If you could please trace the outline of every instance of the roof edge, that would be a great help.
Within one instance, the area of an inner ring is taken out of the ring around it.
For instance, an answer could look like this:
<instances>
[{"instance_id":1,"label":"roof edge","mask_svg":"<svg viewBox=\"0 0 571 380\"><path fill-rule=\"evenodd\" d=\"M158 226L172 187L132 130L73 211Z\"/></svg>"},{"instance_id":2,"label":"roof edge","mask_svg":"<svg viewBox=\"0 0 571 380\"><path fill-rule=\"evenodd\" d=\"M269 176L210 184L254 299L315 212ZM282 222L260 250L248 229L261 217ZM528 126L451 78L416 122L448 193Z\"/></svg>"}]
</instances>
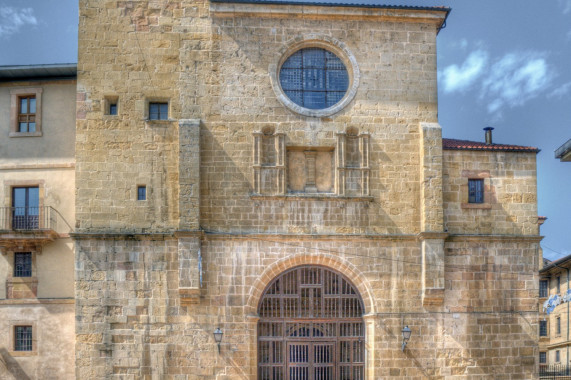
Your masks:
<instances>
[{"instance_id":1,"label":"roof edge","mask_svg":"<svg viewBox=\"0 0 571 380\"><path fill-rule=\"evenodd\" d=\"M544 273L554 268L566 269L565 267L561 268L561 265L571 261L571 254L560 259L552 261L546 266L540 269L538 273Z\"/></svg>"},{"instance_id":2,"label":"roof edge","mask_svg":"<svg viewBox=\"0 0 571 380\"><path fill-rule=\"evenodd\" d=\"M288 5L313 6L338 7L370 8L387 9L418 10L446 12L447 16L451 12L452 8L443 6L441 7L414 6L398 5L371 4L353 3L339 3L324 1L319 1L313 2L305 0L301 1L283 0L285 1L275 0L209 0L214 3L231 3L254 4Z\"/></svg>"}]
</instances>

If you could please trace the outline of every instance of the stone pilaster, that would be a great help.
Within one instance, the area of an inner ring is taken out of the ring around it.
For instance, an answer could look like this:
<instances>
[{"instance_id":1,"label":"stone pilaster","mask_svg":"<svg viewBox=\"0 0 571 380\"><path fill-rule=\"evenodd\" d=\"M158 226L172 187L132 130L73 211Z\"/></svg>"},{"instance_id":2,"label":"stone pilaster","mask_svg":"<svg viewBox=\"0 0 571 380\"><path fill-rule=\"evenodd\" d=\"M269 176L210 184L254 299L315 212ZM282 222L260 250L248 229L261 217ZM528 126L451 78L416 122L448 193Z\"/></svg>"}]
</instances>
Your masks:
<instances>
[{"instance_id":1,"label":"stone pilaster","mask_svg":"<svg viewBox=\"0 0 571 380\"><path fill-rule=\"evenodd\" d=\"M179 188L179 230L199 230L200 202L200 119L188 119L186 120L179 120L179 179L180 183Z\"/></svg>"}]
</instances>

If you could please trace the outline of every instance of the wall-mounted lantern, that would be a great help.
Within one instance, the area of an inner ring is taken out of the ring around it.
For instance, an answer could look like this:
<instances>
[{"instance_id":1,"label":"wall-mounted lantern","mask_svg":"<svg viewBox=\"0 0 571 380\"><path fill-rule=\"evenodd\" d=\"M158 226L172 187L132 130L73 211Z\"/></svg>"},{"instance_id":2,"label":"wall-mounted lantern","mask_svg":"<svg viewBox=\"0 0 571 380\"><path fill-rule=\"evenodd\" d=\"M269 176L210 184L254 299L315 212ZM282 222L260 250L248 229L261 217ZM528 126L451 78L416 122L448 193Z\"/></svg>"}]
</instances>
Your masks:
<instances>
[{"instance_id":1,"label":"wall-mounted lantern","mask_svg":"<svg viewBox=\"0 0 571 380\"><path fill-rule=\"evenodd\" d=\"M222 340L223 334L222 330L221 330L218 326L213 333L215 342L217 343L218 349L219 355L220 353L220 344Z\"/></svg>"},{"instance_id":2,"label":"wall-mounted lantern","mask_svg":"<svg viewBox=\"0 0 571 380\"><path fill-rule=\"evenodd\" d=\"M401 349L403 352L411 336L411 329L407 326L405 326L402 330L403 343Z\"/></svg>"}]
</instances>

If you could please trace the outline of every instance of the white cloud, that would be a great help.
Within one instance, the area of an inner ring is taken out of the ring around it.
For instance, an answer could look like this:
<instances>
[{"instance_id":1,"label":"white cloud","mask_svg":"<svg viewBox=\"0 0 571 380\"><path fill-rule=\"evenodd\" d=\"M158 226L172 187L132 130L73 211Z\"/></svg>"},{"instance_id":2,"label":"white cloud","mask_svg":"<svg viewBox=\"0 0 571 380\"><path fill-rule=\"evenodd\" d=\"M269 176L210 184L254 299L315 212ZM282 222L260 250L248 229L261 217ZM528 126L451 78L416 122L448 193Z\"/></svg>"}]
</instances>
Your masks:
<instances>
[{"instance_id":1,"label":"white cloud","mask_svg":"<svg viewBox=\"0 0 571 380\"><path fill-rule=\"evenodd\" d=\"M547 95L549 99L550 98L556 97L557 98L561 98L570 92L571 88L571 82L568 82L556 88L550 93Z\"/></svg>"},{"instance_id":2,"label":"white cloud","mask_svg":"<svg viewBox=\"0 0 571 380\"><path fill-rule=\"evenodd\" d=\"M571 0L558 0L559 5L563 8L563 14L566 14L571 12Z\"/></svg>"},{"instance_id":3,"label":"white cloud","mask_svg":"<svg viewBox=\"0 0 571 380\"><path fill-rule=\"evenodd\" d=\"M464 91L471 87L484 71L488 60L488 52L481 50L476 50L469 55L461 67L455 64L447 67L442 71L440 76L443 83L444 92L451 93L458 91Z\"/></svg>"},{"instance_id":4,"label":"white cloud","mask_svg":"<svg viewBox=\"0 0 571 380\"><path fill-rule=\"evenodd\" d=\"M526 52L507 54L491 66L489 73L487 73L482 83L481 98L488 101L488 111L491 113L497 112L504 106L514 107L521 106L530 100L536 97L547 89L552 83L554 75L550 70L545 58L541 54Z\"/></svg>"},{"instance_id":5,"label":"white cloud","mask_svg":"<svg viewBox=\"0 0 571 380\"><path fill-rule=\"evenodd\" d=\"M37 25L37 21L32 8L17 8L6 6L0 6L0 38L5 38L18 32L20 28L26 25Z\"/></svg>"}]
</instances>

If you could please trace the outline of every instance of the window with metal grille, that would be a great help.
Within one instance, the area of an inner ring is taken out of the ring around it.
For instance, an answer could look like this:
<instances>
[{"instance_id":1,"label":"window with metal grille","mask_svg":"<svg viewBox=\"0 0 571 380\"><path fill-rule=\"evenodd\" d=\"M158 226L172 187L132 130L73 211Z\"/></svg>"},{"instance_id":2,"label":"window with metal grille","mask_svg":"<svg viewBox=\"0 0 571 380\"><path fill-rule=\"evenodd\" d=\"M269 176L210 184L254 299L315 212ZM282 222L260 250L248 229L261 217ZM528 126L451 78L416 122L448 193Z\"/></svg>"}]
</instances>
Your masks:
<instances>
[{"instance_id":1,"label":"window with metal grille","mask_svg":"<svg viewBox=\"0 0 571 380\"><path fill-rule=\"evenodd\" d=\"M540 352L539 355L539 362L540 364L544 364L548 361L547 360L546 352Z\"/></svg>"},{"instance_id":2,"label":"window with metal grille","mask_svg":"<svg viewBox=\"0 0 571 380\"><path fill-rule=\"evenodd\" d=\"M32 326L14 326L14 351L33 351L32 336Z\"/></svg>"},{"instance_id":3,"label":"window with metal grille","mask_svg":"<svg viewBox=\"0 0 571 380\"><path fill-rule=\"evenodd\" d=\"M168 120L168 103L160 103L156 102L158 103L149 103L149 119L152 120Z\"/></svg>"},{"instance_id":4,"label":"window with metal grille","mask_svg":"<svg viewBox=\"0 0 571 380\"><path fill-rule=\"evenodd\" d=\"M19 103L18 114L18 132L36 132L36 99L35 95L29 95L27 96L20 96L18 99Z\"/></svg>"},{"instance_id":5,"label":"window with metal grille","mask_svg":"<svg viewBox=\"0 0 571 380\"><path fill-rule=\"evenodd\" d=\"M548 296L548 280L540 280L539 285L539 297L540 297L544 298Z\"/></svg>"},{"instance_id":6,"label":"window with metal grille","mask_svg":"<svg viewBox=\"0 0 571 380\"><path fill-rule=\"evenodd\" d=\"M484 203L484 179L469 179L468 182L469 198L468 203Z\"/></svg>"},{"instance_id":7,"label":"window with metal grille","mask_svg":"<svg viewBox=\"0 0 571 380\"><path fill-rule=\"evenodd\" d=\"M25 252L21 253L14 253L14 277L32 277L32 254L29 252Z\"/></svg>"},{"instance_id":8,"label":"window with metal grille","mask_svg":"<svg viewBox=\"0 0 571 380\"><path fill-rule=\"evenodd\" d=\"M542 321L539 322L539 336L547 336L547 321L542 320Z\"/></svg>"},{"instance_id":9,"label":"window with metal grille","mask_svg":"<svg viewBox=\"0 0 571 380\"><path fill-rule=\"evenodd\" d=\"M296 104L304 108L316 110L328 108L338 103L346 94L349 84L349 76L346 68L340 58L330 51L320 48L305 48L295 52L284 62L280 69L279 78L282 89L288 98Z\"/></svg>"}]
</instances>

